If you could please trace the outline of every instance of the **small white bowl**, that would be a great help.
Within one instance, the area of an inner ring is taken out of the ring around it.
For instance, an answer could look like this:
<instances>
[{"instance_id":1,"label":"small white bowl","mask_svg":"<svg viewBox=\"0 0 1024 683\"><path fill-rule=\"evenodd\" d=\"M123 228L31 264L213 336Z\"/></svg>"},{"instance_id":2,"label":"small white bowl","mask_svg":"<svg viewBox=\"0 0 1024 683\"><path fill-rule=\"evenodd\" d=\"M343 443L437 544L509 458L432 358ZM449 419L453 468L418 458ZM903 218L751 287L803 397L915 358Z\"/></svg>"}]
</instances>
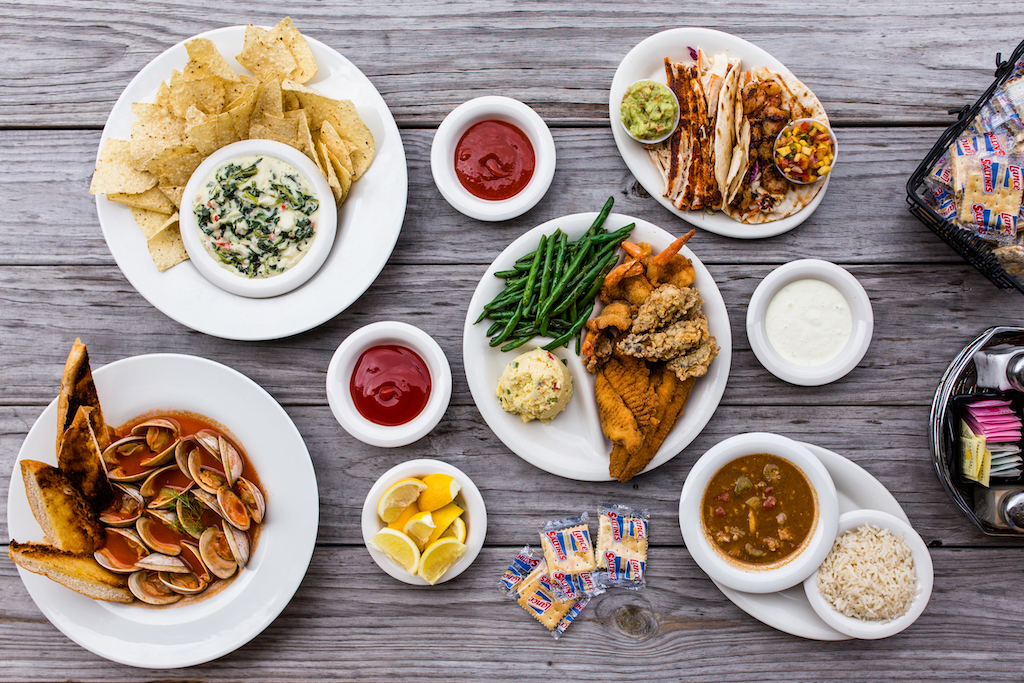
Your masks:
<instances>
[{"instance_id":1,"label":"small white bowl","mask_svg":"<svg viewBox=\"0 0 1024 683\"><path fill-rule=\"evenodd\" d=\"M337 421L349 434L363 442L377 447L397 447L413 443L431 431L440 421L449 405L452 389L452 377L449 363L443 350L428 334L410 324L394 321L381 321L363 327L349 335L339 346L331 359L327 373L326 386L329 405ZM404 346L416 352L426 363L430 374L431 388L427 403L420 414L405 424L392 426L379 425L360 415L351 396L350 382L356 363L363 352L372 347L385 344Z\"/></svg>"},{"instance_id":2,"label":"small white bowl","mask_svg":"<svg viewBox=\"0 0 1024 683\"><path fill-rule=\"evenodd\" d=\"M412 477L419 478L436 472L453 476L462 487L454 502L464 509L462 517L467 529L466 544L468 549L437 582L443 583L455 578L471 565L481 550L486 535L487 519L486 509L481 493L472 480L457 468L444 462L431 459L417 459L397 465L382 475L371 488L364 502L361 518L362 535L368 551L378 566L395 579L412 585L429 586L427 582L419 576L410 574L393 562L383 553L370 545L370 539L386 525L377 514L377 506L380 498L389 486L403 479Z\"/></svg>"},{"instance_id":3,"label":"small white bowl","mask_svg":"<svg viewBox=\"0 0 1024 683\"><path fill-rule=\"evenodd\" d=\"M827 131L829 135L833 149L833 158L831 163L829 172L815 180L810 182L800 181L793 178L786 174L776 161L775 165L779 173L790 182L800 185L810 185L825 180L835 167L836 162L838 158L838 142L834 132L830 125L826 122L811 118L800 118L792 121L783 128L776 137L773 147L773 151L777 145L779 139L789 130L798 124L806 121L816 123L824 127Z\"/></svg>"},{"instance_id":4,"label":"small white bowl","mask_svg":"<svg viewBox=\"0 0 1024 683\"><path fill-rule=\"evenodd\" d=\"M906 614L889 621L868 621L846 616L837 611L821 594L817 585L817 571L804 581L804 590L812 608L829 626L846 635L862 639L877 639L895 635L910 626L923 612L929 600L933 585L933 566L927 546L916 531L907 523L893 515L877 510L861 509L844 513L839 519L838 534L868 524L888 529L897 536L901 535L911 550L917 577L918 593Z\"/></svg>"},{"instance_id":5,"label":"small white bowl","mask_svg":"<svg viewBox=\"0 0 1024 683\"><path fill-rule=\"evenodd\" d=\"M233 294L253 298L266 298L280 295L295 289L310 279L321 267L329 255L334 244L337 231L337 209L333 194L326 179L315 164L302 152L288 145L270 140L254 139L233 143L218 150L205 159L192 174L183 192L182 206L179 212L179 223L182 240L192 262L201 275L218 287ZM192 203L203 182L217 167L234 158L253 154L264 155L279 159L295 167L311 184L320 203L320 220L311 247L301 260L283 273L267 278L249 278L235 273L223 267L202 245Z\"/></svg>"},{"instance_id":6,"label":"small white bowl","mask_svg":"<svg viewBox=\"0 0 1024 683\"><path fill-rule=\"evenodd\" d=\"M449 204L465 215L484 221L503 221L519 216L534 207L547 192L553 177L556 158L553 138L543 119L530 107L514 99L501 96L486 96L470 100L456 107L441 123L435 135L431 149L431 168L434 181L440 192ZM535 167L533 175L526 187L513 197L502 200L487 200L474 196L461 183L456 175L454 163L456 146L469 127L479 122L493 119L516 125L529 138L535 152Z\"/></svg>"},{"instance_id":7,"label":"small white bowl","mask_svg":"<svg viewBox=\"0 0 1024 683\"><path fill-rule=\"evenodd\" d=\"M629 137L638 142L647 145L657 144L666 140L673 134L679 123L681 115L680 105L677 97L674 92L663 83L657 81L653 81L666 87L676 104L676 113L673 124L665 134L657 138L651 139L642 139L635 136L626 126L619 115L619 124ZM623 95L625 98L625 92L638 83L650 81L654 79L641 79L629 85ZM621 101L620 103L620 112L621 110Z\"/></svg>"},{"instance_id":8,"label":"small white bowl","mask_svg":"<svg viewBox=\"0 0 1024 683\"><path fill-rule=\"evenodd\" d=\"M863 287L851 273L833 263L816 259L804 259L791 262L777 268L764 278L755 290L748 305L746 327L749 343L756 357L766 369L778 378L795 385L804 386L818 386L838 380L855 368L867 351L873 333L873 315L870 301ZM810 367L798 366L783 358L772 346L768 339L765 326L765 317L768 306L780 289L793 282L806 279L818 279L835 287L846 300L850 308L853 325L849 340L838 356L823 364Z\"/></svg>"},{"instance_id":9,"label":"small white bowl","mask_svg":"<svg viewBox=\"0 0 1024 683\"><path fill-rule=\"evenodd\" d=\"M687 548L696 563L712 579L732 589L750 593L771 593L787 589L800 583L815 572L830 550L835 538L838 521L838 495L833 481L824 465L804 446L786 437L770 433L746 433L731 437L715 445L698 459L685 480L680 499L679 514L681 530ZM759 453L769 453L782 457L799 468L807 477L817 500L817 519L808 539L800 548L781 563L759 567L755 565L744 566L728 559L717 549L705 530L701 518L702 499L709 482L722 467L739 457Z\"/></svg>"}]
</instances>

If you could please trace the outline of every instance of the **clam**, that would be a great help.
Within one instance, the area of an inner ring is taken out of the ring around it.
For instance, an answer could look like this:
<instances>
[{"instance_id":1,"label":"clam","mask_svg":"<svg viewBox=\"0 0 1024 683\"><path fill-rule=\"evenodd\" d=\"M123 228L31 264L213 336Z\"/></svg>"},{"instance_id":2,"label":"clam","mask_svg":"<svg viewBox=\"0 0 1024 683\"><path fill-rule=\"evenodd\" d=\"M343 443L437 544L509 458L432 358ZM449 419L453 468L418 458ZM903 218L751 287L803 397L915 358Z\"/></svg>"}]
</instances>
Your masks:
<instances>
[{"instance_id":1,"label":"clam","mask_svg":"<svg viewBox=\"0 0 1024 683\"><path fill-rule=\"evenodd\" d=\"M236 484L236 488L238 496L248 511L253 521L257 523L261 523L265 513L265 498L259 487L252 482L244 478L240 477Z\"/></svg>"},{"instance_id":2,"label":"clam","mask_svg":"<svg viewBox=\"0 0 1024 683\"><path fill-rule=\"evenodd\" d=\"M126 574L136 570L136 563L150 554L148 549L134 530L127 528L111 527L106 529L106 542L103 547L94 552L94 558L101 566L112 572Z\"/></svg>"},{"instance_id":3,"label":"clam","mask_svg":"<svg viewBox=\"0 0 1024 683\"><path fill-rule=\"evenodd\" d=\"M168 449L178 439L180 432L180 427L176 421L166 418L156 418L142 422L131 429L131 433L135 436L144 436L147 444L152 452L162 452Z\"/></svg>"},{"instance_id":4,"label":"clam","mask_svg":"<svg viewBox=\"0 0 1024 683\"><path fill-rule=\"evenodd\" d=\"M202 592L207 587L209 582L191 572L174 574L162 572L158 574L158 580L167 588L171 591L180 595L194 595Z\"/></svg>"},{"instance_id":5,"label":"clam","mask_svg":"<svg viewBox=\"0 0 1024 683\"><path fill-rule=\"evenodd\" d=\"M152 457L145 460L141 461L141 465L148 467L161 467L173 461L176 441L164 450L155 452L156 454Z\"/></svg>"},{"instance_id":6,"label":"clam","mask_svg":"<svg viewBox=\"0 0 1024 683\"><path fill-rule=\"evenodd\" d=\"M223 531L234 558L239 567L245 567L249 561L250 553L250 543L248 535L246 533L235 528L228 522L225 519L222 523Z\"/></svg>"},{"instance_id":7,"label":"clam","mask_svg":"<svg viewBox=\"0 0 1024 683\"><path fill-rule=\"evenodd\" d=\"M117 527L126 527L133 526L140 517L144 506L144 499L139 490L135 487L115 482L113 485L115 496L112 504L99 513L99 521L106 526Z\"/></svg>"},{"instance_id":8,"label":"clam","mask_svg":"<svg viewBox=\"0 0 1024 683\"><path fill-rule=\"evenodd\" d=\"M251 521L249 511L237 494L225 485L217 493L217 501L220 507L222 516L229 522L238 529L244 531L250 527Z\"/></svg>"},{"instance_id":9,"label":"clam","mask_svg":"<svg viewBox=\"0 0 1024 683\"><path fill-rule=\"evenodd\" d=\"M228 486L234 486L243 469L243 463L241 455L235 446L223 435L212 430L201 430L194 435L197 441L212 455L220 460L224 468L224 473Z\"/></svg>"},{"instance_id":10,"label":"clam","mask_svg":"<svg viewBox=\"0 0 1024 683\"><path fill-rule=\"evenodd\" d=\"M179 558L159 553L153 553L138 561L136 565L139 569L178 574L189 573L190 569Z\"/></svg>"},{"instance_id":11,"label":"clam","mask_svg":"<svg viewBox=\"0 0 1024 683\"><path fill-rule=\"evenodd\" d=\"M158 488L160 475L177 469L177 465L171 464L159 468L150 472L148 476L140 487L140 492L145 498L150 500L149 507L169 507L166 503L166 498L174 499L171 494L164 494L164 491ZM178 493L173 489L168 489L173 493Z\"/></svg>"},{"instance_id":12,"label":"clam","mask_svg":"<svg viewBox=\"0 0 1024 683\"><path fill-rule=\"evenodd\" d=\"M140 570L130 575L128 583L129 588L135 597L148 604L155 605L165 605L174 603L181 599L181 595L170 590L164 583L160 581L157 572L150 570Z\"/></svg>"},{"instance_id":13,"label":"clam","mask_svg":"<svg viewBox=\"0 0 1024 683\"><path fill-rule=\"evenodd\" d=\"M175 445L174 454L175 462L182 473L191 478L188 463L189 454L197 447L197 443L193 436L189 436L178 440Z\"/></svg>"},{"instance_id":14,"label":"clam","mask_svg":"<svg viewBox=\"0 0 1024 683\"><path fill-rule=\"evenodd\" d=\"M213 511L223 519L224 515L217 500L217 496L199 488L192 489L192 495L204 505Z\"/></svg>"},{"instance_id":15,"label":"clam","mask_svg":"<svg viewBox=\"0 0 1024 683\"><path fill-rule=\"evenodd\" d=\"M199 540L199 549L202 560L209 570L217 577L223 579L230 578L238 568L225 533L215 527L206 529Z\"/></svg>"},{"instance_id":16,"label":"clam","mask_svg":"<svg viewBox=\"0 0 1024 683\"><path fill-rule=\"evenodd\" d=\"M212 494L216 494L219 489L227 484L227 479L224 473L217 470L202 463L202 457L199 449L193 449L188 457L188 467L189 475L195 483L204 490Z\"/></svg>"},{"instance_id":17,"label":"clam","mask_svg":"<svg viewBox=\"0 0 1024 683\"><path fill-rule=\"evenodd\" d=\"M176 556L180 553L180 547L178 543L165 541L157 537L155 527L164 523L161 521L156 521L147 517L140 517L136 523L136 529L141 540L155 553L162 553L163 555Z\"/></svg>"},{"instance_id":18,"label":"clam","mask_svg":"<svg viewBox=\"0 0 1024 683\"><path fill-rule=\"evenodd\" d=\"M175 511L179 525L191 536L198 539L206 527L202 519L202 513L193 495L189 492L178 496L176 499L176 504Z\"/></svg>"},{"instance_id":19,"label":"clam","mask_svg":"<svg viewBox=\"0 0 1024 683\"><path fill-rule=\"evenodd\" d=\"M181 549L182 551L180 557L195 575L204 583L209 583L212 577L210 572L202 558L198 545L192 542L181 542Z\"/></svg>"},{"instance_id":20,"label":"clam","mask_svg":"<svg viewBox=\"0 0 1024 683\"><path fill-rule=\"evenodd\" d=\"M134 436L129 436L112 444L104 451L101 456L107 472L108 479L114 482L122 482L131 483L141 481L149 476L149 469L144 469L137 473L127 474L120 462L120 458L133 456L141 450L146 448L144 437Z\"/></svg>"}]
</instances>

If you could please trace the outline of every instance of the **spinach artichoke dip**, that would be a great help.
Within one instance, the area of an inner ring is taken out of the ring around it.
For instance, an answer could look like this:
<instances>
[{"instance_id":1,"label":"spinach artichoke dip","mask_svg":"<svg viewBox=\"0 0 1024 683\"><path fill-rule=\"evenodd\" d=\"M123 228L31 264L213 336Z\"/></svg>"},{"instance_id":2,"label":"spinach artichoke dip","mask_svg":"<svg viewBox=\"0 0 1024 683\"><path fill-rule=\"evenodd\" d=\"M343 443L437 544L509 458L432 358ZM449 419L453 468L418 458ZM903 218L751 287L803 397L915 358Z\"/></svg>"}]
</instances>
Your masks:
<instances>
[{"instance_id":1,"label":"spinach artichoke dip","mask_svg":"<svg viewBox=\"0 0 1024 683\"><path fill-rule=\"evenodd\" d=\"M226 162L207 176L198 192L193 205L202 244L209 254L224 268L242 277L267 278L279 275L295 265L306 255L315 237L319 218L319 199L307 180L295 167L279 159L266 155L244 155Z\"/></svg>"}]
</instances>

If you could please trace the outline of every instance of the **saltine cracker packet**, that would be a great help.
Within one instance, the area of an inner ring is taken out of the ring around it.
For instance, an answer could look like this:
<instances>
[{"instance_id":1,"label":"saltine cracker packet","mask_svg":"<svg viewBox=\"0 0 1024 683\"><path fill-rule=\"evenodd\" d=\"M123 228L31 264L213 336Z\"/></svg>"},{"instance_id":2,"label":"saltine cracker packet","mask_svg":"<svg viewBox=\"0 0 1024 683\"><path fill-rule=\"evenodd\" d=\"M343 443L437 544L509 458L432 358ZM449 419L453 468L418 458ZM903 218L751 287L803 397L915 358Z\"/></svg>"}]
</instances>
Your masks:
<instances>
[{"instance_id":1,"label":"saltine cracker packet","mask_svg":"<svg viewBox=\"0 0 1024 683\"><path fill-rule=\"evenodd\" d=\"M648 529L649 513L645 510L632 508L616 504L604 504L599 506L599 521L597 555L599 565L607 571L607 581L610 586L638 589L645 586L645 581L648 547Z\"/></svg>"}]
</instances>

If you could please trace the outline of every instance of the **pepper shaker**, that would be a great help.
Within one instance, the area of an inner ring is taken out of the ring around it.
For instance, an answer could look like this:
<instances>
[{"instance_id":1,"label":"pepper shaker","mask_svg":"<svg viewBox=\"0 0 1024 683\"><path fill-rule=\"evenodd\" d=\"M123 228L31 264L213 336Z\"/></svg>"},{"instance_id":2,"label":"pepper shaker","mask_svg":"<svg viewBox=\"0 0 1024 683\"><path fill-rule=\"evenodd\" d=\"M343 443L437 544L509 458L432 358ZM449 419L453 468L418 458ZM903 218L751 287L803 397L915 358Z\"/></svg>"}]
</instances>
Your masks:
<instances>
[{"instance_id":1,"label":"pepper shaker","mask_svg":"<svg viewBox=\"0 0 1024 683\"><path fill-rule=\"evenodd\" d=\"M1011 389L1024 392L1024 347L1007 344L1000 344L983 349L977 352L973 358L977 372L977 387L1005 391Z\"/></svg>"}]
</instances>

